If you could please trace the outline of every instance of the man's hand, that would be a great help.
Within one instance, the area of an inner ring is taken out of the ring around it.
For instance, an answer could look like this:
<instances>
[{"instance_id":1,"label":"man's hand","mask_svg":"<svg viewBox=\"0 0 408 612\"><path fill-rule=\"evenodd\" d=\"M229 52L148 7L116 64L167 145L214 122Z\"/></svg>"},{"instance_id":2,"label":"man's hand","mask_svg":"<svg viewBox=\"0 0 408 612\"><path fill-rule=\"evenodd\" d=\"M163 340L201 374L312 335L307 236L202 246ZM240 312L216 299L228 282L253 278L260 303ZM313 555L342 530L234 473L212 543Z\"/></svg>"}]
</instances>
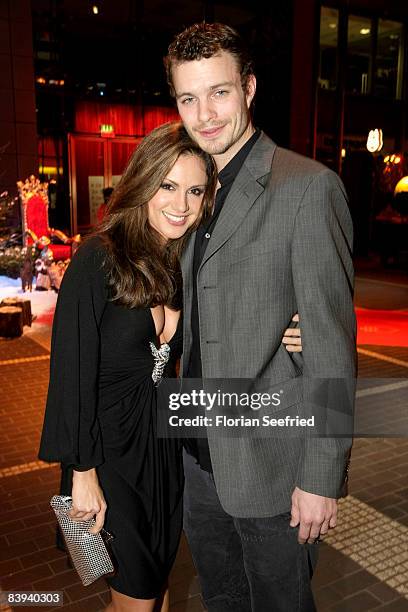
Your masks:
<instances>
[{"instance_id":1,"label":"man's hand","mask_svg":"<svg viewBox=\"0 0 408 612\"><path fill-rule=\"evenodd\" d=\"M313 543L320 535L325 536L328 532L329 528L334 528L337 523L337 500L335 499L321 496L304 491L296 487L292 495L291 521L290 526L295 527L299 524L298 540L300 544L309 543Z\"/></svg>"},{"instance_id":2,"label":"man's hand","mask_svg":"<svg viewBox=\"0 0 408 612\"><path fill-rule=\"evenodd\" d=\"M93 468L83 472L73 471L72 503L72 507L69 513L70 517L74 520L81 521L89 520L96 515L95 522L95 526L88 531L91 533L96 534L102 529L104 522L107 506L97 477L96 470Z\"/></svg>"}]
</instances>

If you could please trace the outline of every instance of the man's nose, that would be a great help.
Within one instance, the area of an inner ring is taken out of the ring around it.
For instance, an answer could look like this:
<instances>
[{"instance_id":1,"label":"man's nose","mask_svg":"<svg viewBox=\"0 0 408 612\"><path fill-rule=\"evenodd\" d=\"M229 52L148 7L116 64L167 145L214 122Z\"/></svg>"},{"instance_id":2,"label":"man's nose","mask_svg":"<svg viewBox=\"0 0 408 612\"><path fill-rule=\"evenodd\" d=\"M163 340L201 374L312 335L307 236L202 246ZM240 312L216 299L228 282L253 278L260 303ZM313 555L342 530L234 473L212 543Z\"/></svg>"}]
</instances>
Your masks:
<instances>
[{"instance_id":1,"label":"man's nose","mask_svg":"<svg viewBox=\"0 0 408 612\"><path fill-rule=\"evenodd\" d=\"M209 100L199 101L198 112L198 118L201 123L206 123L212 119L216 116L216 112L212 103Z\"/></svg>"}]
</instances>

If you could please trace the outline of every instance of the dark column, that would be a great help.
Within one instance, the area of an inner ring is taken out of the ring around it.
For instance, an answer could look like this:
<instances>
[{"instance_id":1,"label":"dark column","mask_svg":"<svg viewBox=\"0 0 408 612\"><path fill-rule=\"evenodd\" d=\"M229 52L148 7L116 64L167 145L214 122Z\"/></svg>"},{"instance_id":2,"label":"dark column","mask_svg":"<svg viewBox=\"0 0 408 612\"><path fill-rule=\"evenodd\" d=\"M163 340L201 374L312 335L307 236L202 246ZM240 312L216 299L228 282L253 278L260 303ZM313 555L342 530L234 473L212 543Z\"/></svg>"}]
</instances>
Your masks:
<instances>
[{"instance_id":1,"label":"dark column","mask_svg":"<svg viewBox=\"0 0 408 612\"><path fill-rule=\"evenodd\" d=\"M213 23L215 20L215 13L214 0L204 0L203 4L203 8L204 20L208 23Z\"/></svg>"},{"instance_id":2,"label":"dark column","mask_svg":"<svg viewBox=\"0 0 408 612\"><path fill-rule=\"evenodd\" d=\"M35 93L32 36L31 6L29 0L0 0L0 73L2 77L0 81L0 192L7 190L11 194L16 193L16 181L20 179L24 180L28 175L38 172L36 116L35 109Z\"/></svg>"},{"instance_id":3,"label":"dark column","mask_svg":"<svg viewBox=\"0 0 408 612\"><path fill-rule=\"evenodd\" d=\"M345 106L346 102L345 92L346 88L346 74L348 43L348 15L345 7L341 7L339 13L339 29L337 73L336 108L336 116L335 149L335 167L333 168L338 174L342 174L342 154L344 135Z\"/></svg>"},{"instance_id":4,"label":"dark column","mask_svg":"<svg viewBox=\"0 0 408 612\"><path fill-rule=\"evenodd\" d=\"M290 149L307 156L314 157L315 153L316 127L316 90L318 69L320 4L315 0L294 0L293 7L293 32L292 65L291 108L290 123Z\"/></svg>"},{"instance_id":5,"label":"dark column","mask_svg":"<svg viewBox=\"0 0 408 612\"><path fill-rule=\"evenodd\" d=\"M240 33L249 44L255 60L255 72L257 79L257 90L254 105L254 124L261 128L280 146L289 147L290 143L290 107L292 34L293 16L293 0L277 3L262 3L258 0L252 4L257 7L255 19L248 21L246 25L240 28Z\"/></svg>"}]
</instances>

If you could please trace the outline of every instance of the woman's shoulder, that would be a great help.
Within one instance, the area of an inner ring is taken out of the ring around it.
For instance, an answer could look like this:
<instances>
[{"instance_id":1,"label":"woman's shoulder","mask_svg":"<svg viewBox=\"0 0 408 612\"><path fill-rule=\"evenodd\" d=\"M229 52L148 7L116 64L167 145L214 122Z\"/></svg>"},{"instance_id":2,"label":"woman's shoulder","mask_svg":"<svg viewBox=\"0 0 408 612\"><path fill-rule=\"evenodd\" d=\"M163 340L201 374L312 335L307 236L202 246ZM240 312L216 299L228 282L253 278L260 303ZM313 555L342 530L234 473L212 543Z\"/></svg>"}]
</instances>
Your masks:
<instances>
[{"instance_id":1,"label":"woman's shoulder","mask_svg":"<svg viewBox=\"0 0 408 612\"><path fill-rule=\"evenodd\" d=\"M67 270L63 278L67 281L70 280L76 283L104 283L105 277L104 264L106 257L106 247L99 236L93 236L86 239L81 243L68 266Z\"/></svg>"},{"instance_id":2,"label":"woman's shoulder","mask_svg":"<svg viewBox=\"0 0 408 612\"><path fill-rule=\"evenodd\" d=\"M97 235L93 235L89 237L86 237L79 247L75 254L75 258L78 256L85 260L91 259L95 259L95 257L103 257L106 253L106 246L101 236Z\"/></svg>"},{"instance_id":3,"label":"woman's shoulder","mask_svg":"<svg viewBox=\"0 0 408 612\"><path fill-rule=\"evenodd\" d=\"M80 245L72 259L70 266L74 264L76 267L88 272L91 272L102 267L106 257L107 250L103 240L100 236L92 236L87 238Z\"/></svg>"}]
</instances>

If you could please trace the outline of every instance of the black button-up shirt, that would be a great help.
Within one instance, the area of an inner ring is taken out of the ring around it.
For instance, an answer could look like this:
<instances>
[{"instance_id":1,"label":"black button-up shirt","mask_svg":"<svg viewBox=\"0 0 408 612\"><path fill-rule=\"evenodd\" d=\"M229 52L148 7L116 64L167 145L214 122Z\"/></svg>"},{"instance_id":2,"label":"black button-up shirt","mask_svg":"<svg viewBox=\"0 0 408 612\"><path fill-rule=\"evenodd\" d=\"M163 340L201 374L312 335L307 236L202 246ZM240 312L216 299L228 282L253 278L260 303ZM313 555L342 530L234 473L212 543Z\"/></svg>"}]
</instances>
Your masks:
<instances>
[{"instance_id":1,"label":"black button-up shirt","mask_svg":"<svg viewBox=\"0 0 408 612\"><path fill-rule=\"evenodd\" d=\"M189 362L184 375L189 378L202 378L202 371L198 308L197 291L197 279L198 271L225 201L237 175L253 146L259 137L261 132L257 128L255 132L218 175L220 186L216 194L214 209L212 216L203 223L197 230L194 247L193 270L193 288L191 322L192 342ZM185 446L187 451L196 458L202 468L211 473L212 469L207 438L192 439L185 439Z\"/></svg>"}]
</instances>

